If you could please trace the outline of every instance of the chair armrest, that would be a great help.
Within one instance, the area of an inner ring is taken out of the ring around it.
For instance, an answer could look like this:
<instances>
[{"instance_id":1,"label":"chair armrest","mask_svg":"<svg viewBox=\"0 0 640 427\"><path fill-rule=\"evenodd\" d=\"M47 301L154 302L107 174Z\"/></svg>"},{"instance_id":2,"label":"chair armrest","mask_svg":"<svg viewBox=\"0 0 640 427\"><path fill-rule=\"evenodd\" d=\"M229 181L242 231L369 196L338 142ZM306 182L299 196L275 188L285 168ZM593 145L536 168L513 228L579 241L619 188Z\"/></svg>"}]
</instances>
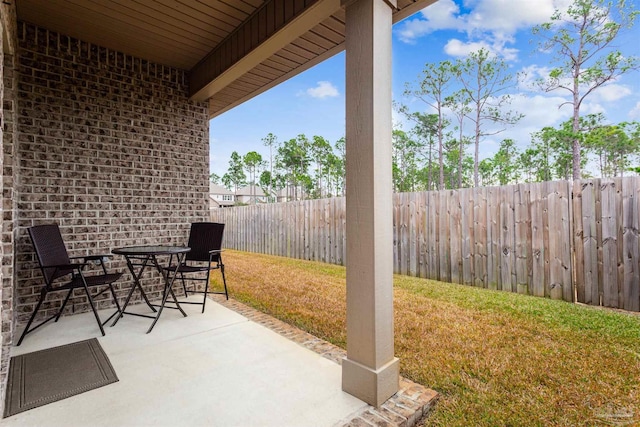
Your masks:
<instances>
[{"instance_id":1,"label":"chair armrest","mask_svg":"<svg viewBox=\"0 0 640 427\"><path fill-rule=\"evenodd\" d=\"M107 260L108 258L112 258L114 256L110 254L96 254L94 255L87 255L70 257L70 259L82 259L86 262L91 261L96 261L103 262Z\"/></svg>"},{"instance_id":2,"label":"chair armrest","mask_svg":"<svg viewBox=\"0 0 640 427\"><path fill-rule=\"evenodd\" d=\"M66 264L48 265L43 268L55 268L61 270L74 270L76 269L80 270L87 264L85 263L68 263L70 264Z\"/></svg>"},{"instance_id":3,"label":"chair armrest","mask_svg":"<svg viewBox=\"0 0 640 427\"><path fill-rule=\"evenodd\" d=\"M224 251L224 249L221 249L217 250L212 250L207 253L212 254L220 253Z\"/></svg>"}]
</instances>

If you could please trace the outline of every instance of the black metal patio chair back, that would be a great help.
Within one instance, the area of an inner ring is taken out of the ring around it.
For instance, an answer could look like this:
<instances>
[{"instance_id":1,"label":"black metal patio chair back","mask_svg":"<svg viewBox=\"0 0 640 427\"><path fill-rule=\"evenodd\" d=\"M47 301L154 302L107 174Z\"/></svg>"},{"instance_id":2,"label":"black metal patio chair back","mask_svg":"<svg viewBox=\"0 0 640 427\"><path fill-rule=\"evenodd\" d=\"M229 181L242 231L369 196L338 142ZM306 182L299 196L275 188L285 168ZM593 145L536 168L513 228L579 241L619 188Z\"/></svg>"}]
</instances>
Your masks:
<instances>
[{"instance_id":1,"label":"black metal patio chair back","mask_svg":"<svg viewBox=\"0 0 640 427\"><path fill-rule=\"evenodd\" d=\"M196 304L202 305L202 312L204 312L208 293L225 295L228 301L228 290L226 282L224 267L221 254L224 229L225 225L220 223L205 222L191 223L188 245L191 250L187 253L184 261L181 265L168 267L167 269L172 271L177 267L186 297L191 293L205 294L202 302L197 302L181 301L181 303ZM210 271L220 269L223 282L224 292L214 292L209 290L210 282ZM194 289L188 290L186 281L195 282L204 282L203 291L197 290L194 284ZM206 277L201 277L206 273Z\"/></svg>"},{"instance_id":2,"label":"black metal patio chair back","mask_svg":"<svg viewBox=\"0 0 640 427\"><path fill-rule=\"evenodd\" d=\"M38 226L29 228L28 231L37 256L38 260L45 282L48 286L56 279L72 272L72 269L57 268L55 267L71 263L67 250L57 225L53 224Z\"/></svg>"},{"instance_id":3,"label":"black metal patio chair back","mask_svg":"<svg viewBox=\"0 0 640 427\"><path fill-rule=\"evenodd\" d=\"M120 312L120 308L113 285L121 276L122 272L112 273L107 272L104 260L112 255L92 255L76 257L69 257L58 224L46 224L28 228L28 232L33 245L42 274L44 283L36 306L17 344L19 346L27 334L54 319L58 321L67 303L75 289L84 289L89 303L102 334L105 335L103 325ZM31 326L38 312L48 293L66 291L66 296L58 312L32 327ZM104 287L94 296L98 296L109 290L117 309L104 323L100 319L89 288ZM91 261L101 265L101 274L86 275L83 270ZM56 281L61 278L71 275L68 281Z\"/></svg>"},{"instance_id":4,"label":"black metal patio chair back","mask_svg":"<svg viewBox=\"0 0 640 427\"><path fill-rule=\"evenodd\" d=\"M203 262L208 261L217 262L220 257L220 252L215 252L211 253L211 251L221 251L224 229L225 225L220 223L200 222L202 223L192 223L190 231L188 245L191 249L186 256L186 260L191 261L198 261Z\"/></svg>"}]
</instances>

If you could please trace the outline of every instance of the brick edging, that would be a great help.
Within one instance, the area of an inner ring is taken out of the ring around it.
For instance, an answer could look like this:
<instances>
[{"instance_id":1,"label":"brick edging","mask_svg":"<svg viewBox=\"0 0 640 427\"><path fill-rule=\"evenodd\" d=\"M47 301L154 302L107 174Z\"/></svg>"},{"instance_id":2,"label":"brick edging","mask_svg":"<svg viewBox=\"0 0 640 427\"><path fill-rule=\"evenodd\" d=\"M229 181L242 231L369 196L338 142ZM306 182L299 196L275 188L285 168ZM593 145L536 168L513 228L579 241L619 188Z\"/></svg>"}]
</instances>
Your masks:
<instances>
[{"instance_id":1,"label":"brick edging","mask_svg":"<svg viewBox=\"0 0 640 427\"><path fill-rule=\"evenodd\" d=\"M381 406L377 408L369 406L359 413L347 420L341 422L337 425L343 427L378 426L385 426L412 427L432 409L439 397L438 393L403 377L400 377L399 391L391 398ZM268 328L288 339L338 364L346 357L346 351L341 348L314 336L300 329L237 301L233 299L226 300L221 295L212 295L211 298L218 303L242 315L252 321Z\"/></svg>"}]
</instances>

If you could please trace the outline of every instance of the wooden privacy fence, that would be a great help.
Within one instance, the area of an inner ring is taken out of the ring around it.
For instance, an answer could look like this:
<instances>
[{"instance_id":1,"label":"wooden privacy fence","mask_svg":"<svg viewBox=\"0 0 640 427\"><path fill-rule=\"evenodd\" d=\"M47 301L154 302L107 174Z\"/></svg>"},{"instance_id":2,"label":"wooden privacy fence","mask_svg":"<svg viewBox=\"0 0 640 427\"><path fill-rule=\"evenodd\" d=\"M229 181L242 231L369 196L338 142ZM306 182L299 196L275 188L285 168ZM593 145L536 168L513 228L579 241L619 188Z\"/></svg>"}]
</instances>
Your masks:
<instances>
[{"instance_id":1,"label":"wooden privacy fence","mask_svg":"<svg viewBox=\"0 0 640 427\"><path fill-rule=\"evenodd\" d=\"M390 202L394 207L394 269L396 273L486 288L631 310L640 312L640 177L551 182L428 192L395 194ZM212 220L226 224L224 243L227 248L345 265L345 198L317 200L227 208L212 211Z\"/></svg>"}]
</instances>

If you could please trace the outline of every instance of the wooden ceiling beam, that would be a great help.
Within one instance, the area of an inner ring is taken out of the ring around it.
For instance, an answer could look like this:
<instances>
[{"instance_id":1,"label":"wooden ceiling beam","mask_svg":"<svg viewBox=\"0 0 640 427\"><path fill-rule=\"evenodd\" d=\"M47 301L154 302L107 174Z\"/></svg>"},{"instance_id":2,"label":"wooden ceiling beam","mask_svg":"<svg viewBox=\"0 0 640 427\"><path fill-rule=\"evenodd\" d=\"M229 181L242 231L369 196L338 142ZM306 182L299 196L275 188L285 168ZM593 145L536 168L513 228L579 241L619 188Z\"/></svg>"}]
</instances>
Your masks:
<instances>
[{"instance_id":1,"label":"wooden ceiling beam","mask_svg":"<svg viewBox=\"0 0 640 427\"><path fill-rule=\"evenodd\" d=\"M335 55L344 49L344 42L328 49L323 48L315 45L307 39L317 35L311 31L304 33L301 37L293 42L292 45L308 50L314 57L298 67L276 77L271 77L272 80L258 89L226 105L222 104L219 99L211 98L209 101L209 117L214 118L279 84ZM437 0L418 0L400 10L396 11L393 15L393 23L396 23L427 6L435 2ZM344 22L344 11L340 9L329 19ZM317 48L318 52L311 52L311 48ZM322 23L327 27L327 19Z\"/></svg>"},{"instance_id":2,"label":"wooden ceiling beam","mask_svg":"<svg viewBox=\"0 0 640 427\"><path fill-rule=\"evenodd\" d=\"M340 9L340 0L269 0L250 16L232 33L190 71L191 99L198 101L205 101L237 79L273 55Z\"/></svg>"}]
</instances>

